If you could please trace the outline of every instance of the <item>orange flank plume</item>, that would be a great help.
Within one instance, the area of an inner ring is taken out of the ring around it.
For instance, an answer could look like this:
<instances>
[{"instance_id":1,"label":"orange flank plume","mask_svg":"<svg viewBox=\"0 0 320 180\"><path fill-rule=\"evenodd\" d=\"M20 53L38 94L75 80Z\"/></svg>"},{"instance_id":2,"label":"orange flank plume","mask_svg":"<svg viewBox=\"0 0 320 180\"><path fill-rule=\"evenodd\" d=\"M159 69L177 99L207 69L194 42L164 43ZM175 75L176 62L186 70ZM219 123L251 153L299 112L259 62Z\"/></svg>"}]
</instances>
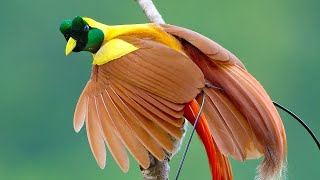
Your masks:
<instances>
[{"instance_id":1,"label":"orange flank plume","mask_svg":"<svg viewBox=\"0 0 320 180\"><path fill-rule=\"evenodd\" d=\"M219 180L229 180L233 179L229 161L226 156L223 155L217 147L217 146L213 140L210 131L207 121L204 115L205 114L201 114L196 128L196 131L204 145L208 158L211 170L212 175L212 179ZM193 100L187 104L184 109L184 116L193 126L194 124L197 116L200 110L199 103L195 100Z\"/></svg>"}]
</instances>

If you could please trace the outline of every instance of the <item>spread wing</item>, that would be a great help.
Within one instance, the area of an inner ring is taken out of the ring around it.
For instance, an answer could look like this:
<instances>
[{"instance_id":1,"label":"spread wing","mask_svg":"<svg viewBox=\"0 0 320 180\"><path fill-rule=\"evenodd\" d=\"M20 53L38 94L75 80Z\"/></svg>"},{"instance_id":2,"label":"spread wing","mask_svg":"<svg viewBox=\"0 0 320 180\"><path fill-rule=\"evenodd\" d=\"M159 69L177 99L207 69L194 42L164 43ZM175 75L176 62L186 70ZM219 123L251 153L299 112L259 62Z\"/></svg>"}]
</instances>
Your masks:
<instances>
[{"instance_id":1,"label":"spread wing","mask_svg":"<svg viewBox=\"0 0 320 180\"><path fill-rule=\"evenodd\" d=\"M261 179L273 177L281 174L281 169L285 166L286 152L286 137L281 119L270 98L258 81L248 73L240 60L227 50L215 42L200 34L184 28L171 25L162 25L163 29L167 32L179 38L188 56L197 64L204 74L206 81L216 86L223 87L223 91L211 88L205 88L204 90L208 97L205 102L204 113L208 120L208 123L211 129L213 137L222 153L226 155L230 154L237 159L241 160L260 157L264 153L265 159L260 167Z\"/></svg>"},{"instance_id":2,"label":"spread wing","mask_svg":"<svg viewBox=\"0 0 320 180\"><path fill-rule=\"evenodd\" d=\"M128 38L121 38L122 40L134 45L137 49L119 58L102 65L94 65L92 71L91 77L80 97L75 111L74 120L74 127L77 132L80 131L85 121L89 141L93 154L100 167L104 169L106 156L105 143L115 160L124 172L128 171L129 165L129 160L126 152L126 148L143 168L148 168L149 163L148 151L158 159L163 160L165 156L165 151L170 152L174 152L174 145L171 136L177 139L182 137L181 128L184 122L183 115L183 109L186 103L195 98L200 91L200 88L204 87L204 78L202 73L198 67L185 55L166 46L151 40Z\"/></svg>"},{"instance_id":3,"label":"spread wing","mask_svg":"<svg viewBox=\"0 0 320 180\"><path fill-rule=\"evenodd\" d=\"M191 44L198 49L211 60L221 63L230 64L236 64L240 67L244 69L246 68L243 64L237 57L217 43L210 39L198 33L188 29L172 25L166 24L162 24L164 25L161 25L165 31L177 37L181 38Z\"/></svg>"},{"instance_id":4,"label":"spread wing","mask_svg":"<svg viewBox=\"0 0 320 180\"><path fill-rule=\"evenodd\" d=\"M226 155L231 155L238 160L242 160L250 158L256 158L261 156L261 146L247 120L241 111L233 103L228 96L226 91L222 91L218 89L210 88L205 87L204 90L208 97L205 102L204 113L208 120L208 123L212 132L212 135L222 153ZM196 32L184 28L171 25L162 25L167 32L180 38L185 51L190 57L201 69L204 73L207 82L216 86L222 87L226 89L225 86L229 85L228 87L233 88L233 86L221 80L226 77L219 72L214 70L216 69L210 64L216 64L216 68L225 65L236 65L242 69L246 69L238 58L218 44L210 39Z\"/></svg>"}]
</instances>

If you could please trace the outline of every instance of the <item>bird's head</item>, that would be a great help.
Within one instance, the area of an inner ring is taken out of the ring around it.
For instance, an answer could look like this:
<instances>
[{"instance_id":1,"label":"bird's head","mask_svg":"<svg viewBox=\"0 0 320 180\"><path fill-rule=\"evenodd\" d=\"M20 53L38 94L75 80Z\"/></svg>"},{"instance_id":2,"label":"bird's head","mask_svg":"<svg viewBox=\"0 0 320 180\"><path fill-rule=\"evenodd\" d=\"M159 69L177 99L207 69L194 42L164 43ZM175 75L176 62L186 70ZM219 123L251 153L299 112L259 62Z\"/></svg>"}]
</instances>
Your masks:
<instances>
[{"instance_id":1,"label":"bird's head","mask_svg":"<svg viewBox=\"0 0 320 180\"><path fill-rule=\"evenodd\" d=\"M92 20L88 18L83 18L79 16L77 16L72 20L65 20L61 23L60 28L61 33L63 34L67 42L66 49L66 55L68 55L72 50L73 52L88 51L94 53L98 51L104 40L104 34L102 30L98 28L91 25L93 21L94 20Z\"/></svg>"}]
</instances>

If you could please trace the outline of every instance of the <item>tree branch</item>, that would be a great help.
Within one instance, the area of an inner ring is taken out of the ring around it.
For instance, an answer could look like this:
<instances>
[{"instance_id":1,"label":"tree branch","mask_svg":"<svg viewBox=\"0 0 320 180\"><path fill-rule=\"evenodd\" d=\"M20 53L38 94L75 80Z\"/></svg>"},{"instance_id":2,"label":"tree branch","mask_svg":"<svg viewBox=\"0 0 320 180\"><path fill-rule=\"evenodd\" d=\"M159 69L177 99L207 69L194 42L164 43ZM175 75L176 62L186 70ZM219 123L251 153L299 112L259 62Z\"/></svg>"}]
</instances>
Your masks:
<instances>
[{"instance_id":1,"label":"tree branch","mask_svg":"<svg viewBox=\"0 0 320 180\"><path fill-rule=\"evenodd\" d=\"M171 136L170 136L174 142L174 152L170 153L166 152L165 159L162 161L157 160L151 153L149 153L150 163L150 165L148 169L143 169L140 165L141 172L144 179L145 180L168 180L169 178L169 173L170 169L169 162L174 155L179 151L181 147L182 141L186 133L188 124L185 120L184 126L181 129L182 133L183 131L183 136L180 141L176 139Z\"/></svg>"},{"instance_id":2,"label":"tree branch","mask_svg":"<svg viewBox=\"0 0 320 180\"><path fill-rule=\"evenodd\" d=\"M144 180L168 180L169 178L169 173L170 169L169 162L172 157L180 150L181 144L186 131L187 131L187 127L188 123L186 121L185 124L181 129L183 133L183 138L182 136L181 140L176 140L175 138L171 137L174 142L175 146L175 151L171 154L166 152L165 160L161 161L157 160L153 155L149 153L150 163L150 165L148 169L144 169L140 167ZM152 0L136 0L149 20L150 22L158 24L165 24L165 22L153 3Z\"/></svg>"},{"instance_id":3,"label":"tree branch","mask_svg":"<svg viewBox=\"0 0 320 180\"><path fill-rule=\"evenodd\" d=\"M143 169L140 165L141 172L143 176L144 180L168 180L169 178L169 173L170 169L168 161L169 163L170 159L170 154L166 154L165 159L162 161L157 160L154 156L149 153L150 163L150 165L148 169Z\"/></svg>"},{"instance_id":4,"label":"tree branch","mask_svg":"<svg viewBox=\"0 0 320 180\"><path fill-rule=\"evenodd\" d=\"M152 0L137 0L137 1L142 9L149 20L150 22L158 24L165 24L165 22L153 3Z\"/></svg>"}]
</instances>

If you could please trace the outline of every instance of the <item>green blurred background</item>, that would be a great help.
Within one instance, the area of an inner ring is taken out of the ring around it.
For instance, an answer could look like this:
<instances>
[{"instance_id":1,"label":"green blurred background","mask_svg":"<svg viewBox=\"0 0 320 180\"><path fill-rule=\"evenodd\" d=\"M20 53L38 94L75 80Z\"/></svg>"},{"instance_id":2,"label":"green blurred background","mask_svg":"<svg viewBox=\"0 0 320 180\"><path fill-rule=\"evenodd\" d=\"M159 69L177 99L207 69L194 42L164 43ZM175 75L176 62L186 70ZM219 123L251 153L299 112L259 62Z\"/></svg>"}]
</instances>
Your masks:
<instances>
[{"instance_id":1,"label":"green blurred background","mask_svg":"<svg viewBox=\"0 0 320 180\"><path fill-rule=\"evenodd\" d=\"M24 1L23 0L1 1L0 11L1 23L0 27L1 53L0 78L1 82L0 101L0 180L10 180L77 179L81 180L94 179L98 180L113 179L141 179L140 172L135 161L131 161L130 172L123 174L109 154L107 158L107 166L105 170L100 170L91 154L84 130L77 134L73 131L72 123L73 113L77 99L89 76L91 68L91 56L87 53L74 53L66 58L64 51L66 42L58 30L61 21L78 15L91 17L107 24L143 23L148 21L134 0L94 0L86 1L64 0L44 1L38 0ZM316 135L320 137L319 105L320 99L319 71L320 59L319 47L320 39L320 0L264 0L260 1L250 0L201 0L197 1L175 0L156 0L155 2L167 23L179 25L199 32L215 40L235 54L242 60L249 70L263 85L273 99L280 102L296 112L312 128ZM315 144L303 128L288 115L281 113L286 129L289 148L288 165L288 175L290 179L315 179L320 176L320 154ZM211 179L204 149L198 139L194 138L182 171L181 179ZM236 180L253 179L255 175L255 168L261 159L242 163L232 160L233 171ZM173 178L182 153L181 152L171 161L171 177Z\"/></svg>"}]
</instances>

